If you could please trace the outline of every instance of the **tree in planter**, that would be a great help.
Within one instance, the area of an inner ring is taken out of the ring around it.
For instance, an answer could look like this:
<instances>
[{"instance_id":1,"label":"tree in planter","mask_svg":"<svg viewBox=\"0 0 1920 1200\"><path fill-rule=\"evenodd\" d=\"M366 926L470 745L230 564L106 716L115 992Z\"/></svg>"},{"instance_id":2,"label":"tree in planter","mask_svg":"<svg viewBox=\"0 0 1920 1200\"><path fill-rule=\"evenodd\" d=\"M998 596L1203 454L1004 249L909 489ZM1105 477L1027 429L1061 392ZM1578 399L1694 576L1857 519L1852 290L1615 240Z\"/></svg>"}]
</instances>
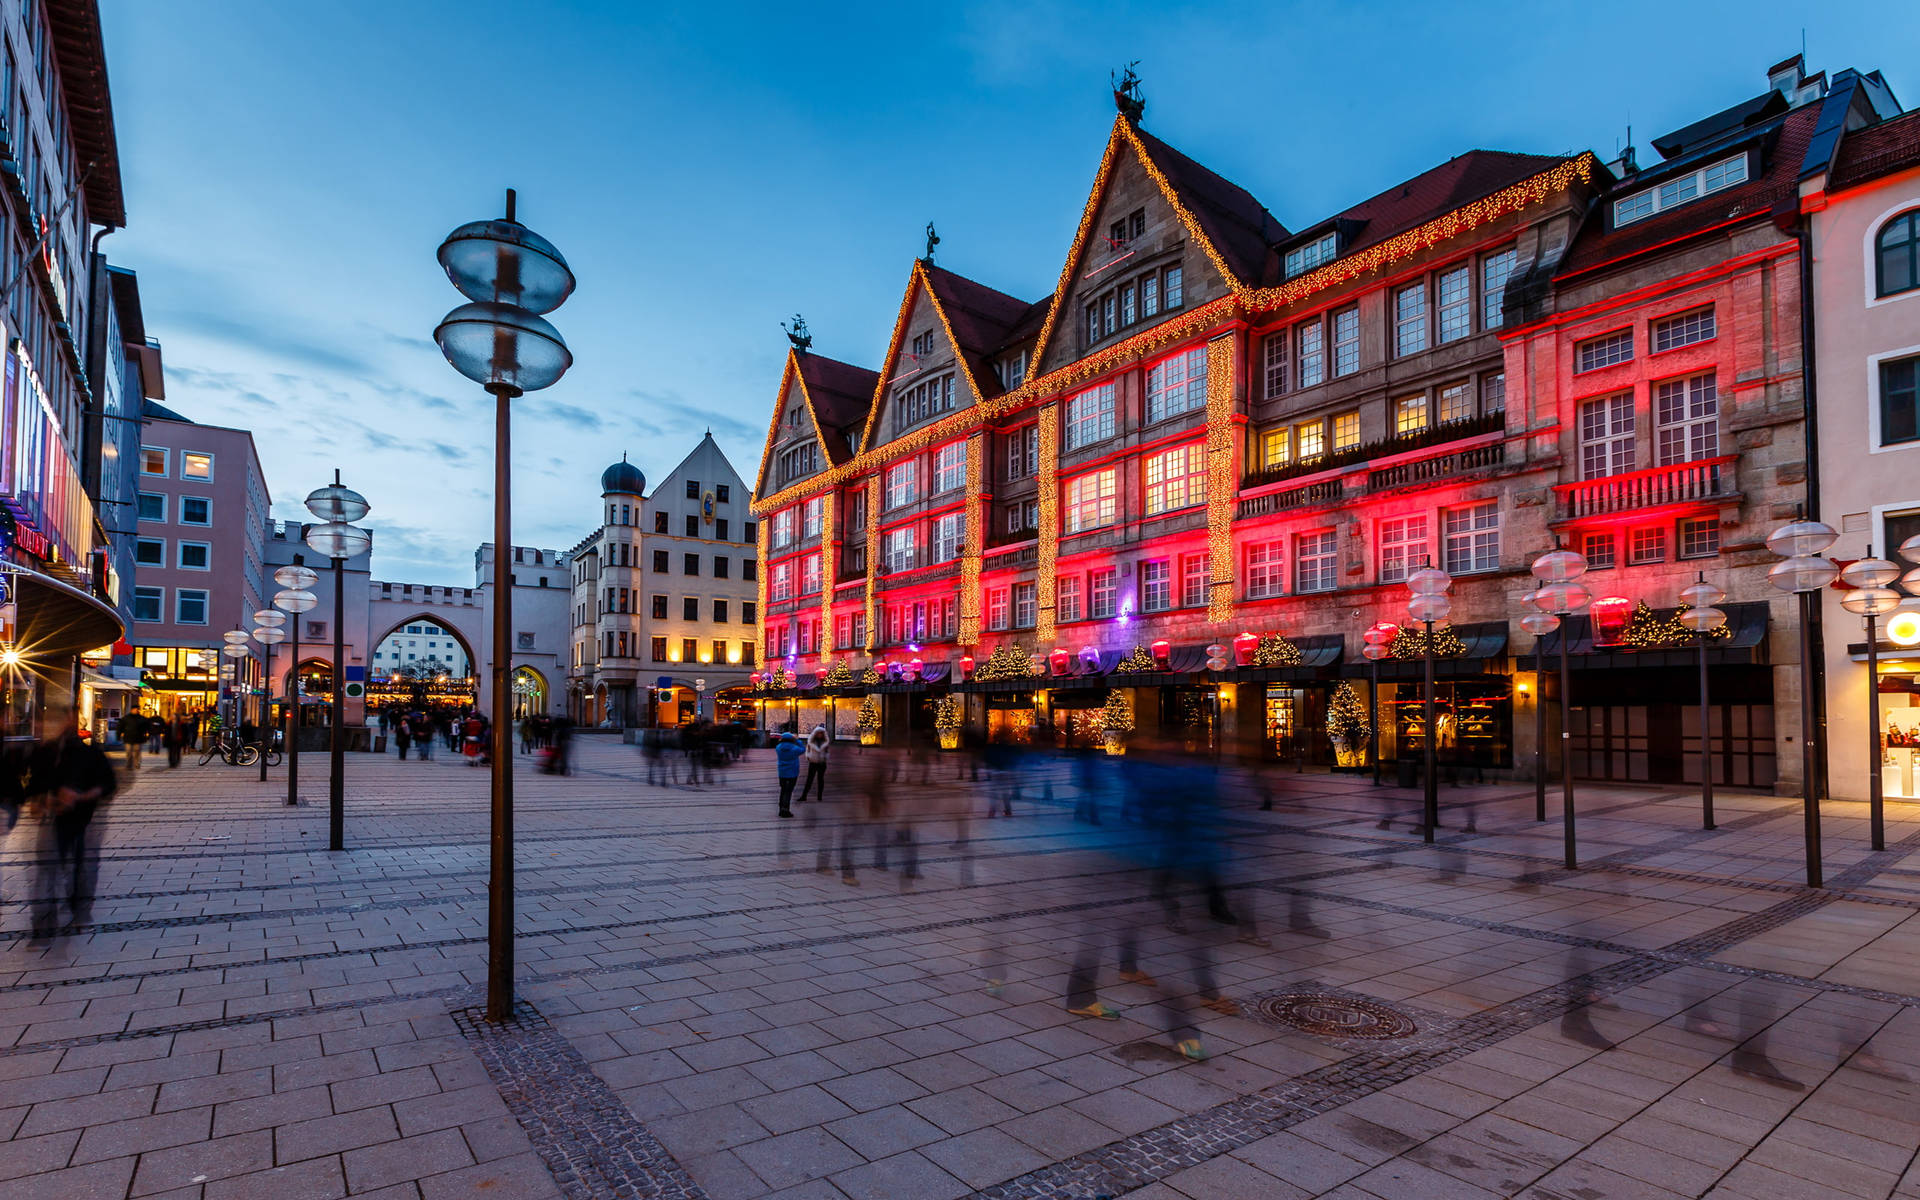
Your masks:
<instances>
[{"instance_id":1,"label":"tree in planter","mask_svg":"<svg viewBox=\"0 0 1920 1200\"><path fill-rule=\"evenodd\" d=\"M1368 719L1367 710L1350 684L1342 680L1335 688L1330 699L1325 725L1333 744L1337 764L1341 766L1357 766L1365 761L1365 749L1373 732Z\"/></svg>"},{"instance_id":2,"label":"tree in planter","mask_svg":"<svg viewBox=\"0 0 1920 1200\"><path fill-rule=\"evenodd\" d=\"M1109 753L1117 753L1124 746L1125 736L1134 730L1132 707L1125 693L1119 690L1111 690L1095 722L1108 745Z\"/></svg>"},{"instance_id":3,"label":"tree in planter","mask_svg":"<svg viewBox=\"0 0 1920 1200\"><path fill-rule=\"evenodd\" d=\"M863 698L858 712L856 724L860 735L860 740L863 745L878 744L882 721L881 712L877 697L871 695Z\"/></svg>"},{"instance_id":4,"label":"tree in planter","mask_svg":"<svg viewBox=\"0 0 1920 1200\"><path fill-rule=\"evenodd\" d=\"M948 696L937 699L934 705L935 727L942 747L950 749L957 748L959 744L962 722L962 715L960 702L956 697Z\"/></svg>"}]
</instances>

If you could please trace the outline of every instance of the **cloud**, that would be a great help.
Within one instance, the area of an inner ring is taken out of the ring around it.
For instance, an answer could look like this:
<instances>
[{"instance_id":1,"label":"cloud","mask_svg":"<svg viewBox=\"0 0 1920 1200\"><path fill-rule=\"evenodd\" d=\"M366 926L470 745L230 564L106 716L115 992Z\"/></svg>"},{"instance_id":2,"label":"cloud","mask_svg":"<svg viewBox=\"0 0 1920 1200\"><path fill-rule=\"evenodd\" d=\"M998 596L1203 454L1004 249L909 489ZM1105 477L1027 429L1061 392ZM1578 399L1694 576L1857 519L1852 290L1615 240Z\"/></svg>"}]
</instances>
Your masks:
<instances>
[{"instance_id":1,"label":"cloud","mask_svg":"<svg viewBox=\"0 0 1920 1200\"><path fill-rule=\"evenodd\" d=\"M583 431L597 432L605 429L605 422L598 414L580 407L543 398L524 405L534 417L550 419Z\"/></svg>"},{"instance_id":2,"label":"cloud","mask_svg":"<svg viewBox=\"0 0 1920 1200\"><path fill-rule=\"evenodd\" d=\"M304 363L317 368L359 375L372 374L372 366L363 360L337 350L291 337L281 332L247 323L225 314L189 311L175 315L172 322L208 336L254 348L270 356Z\"/></svg>"}]
</instances>

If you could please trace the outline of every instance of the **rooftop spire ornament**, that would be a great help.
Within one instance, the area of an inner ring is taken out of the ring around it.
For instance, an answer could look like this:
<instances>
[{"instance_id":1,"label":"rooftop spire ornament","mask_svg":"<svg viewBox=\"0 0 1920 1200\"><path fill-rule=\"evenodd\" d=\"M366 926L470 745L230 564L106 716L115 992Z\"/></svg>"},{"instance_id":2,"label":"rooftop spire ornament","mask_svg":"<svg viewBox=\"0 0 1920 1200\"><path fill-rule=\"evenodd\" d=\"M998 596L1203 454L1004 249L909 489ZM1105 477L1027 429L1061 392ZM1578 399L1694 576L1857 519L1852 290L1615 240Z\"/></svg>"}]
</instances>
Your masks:
<instances>
[{"instance_id":1,"label":"rooftop spire ornament","mask_svg":"<svg viewBox=\"0 0 1920 1200\"><path fill-rule=\"evenodd\" d=\"M936 248L940 241L933 222L929 221L925 228L925 251L922 258L923 262L930 265L934 262Z\"/></svg>"},{"instance_id":2,"label":"rooftop spire ornament","mask_svg":"<svg viewBox=\"0 0 1920 1200\"><path fill-rule=\"evenodd\" d=\"M799 355L805 355L811 347L812 338L803 315L796 313L790 323L782 323L782 327L786 332L794 352Z\"/></svg>"},{"instance_id":3,"label":"rooftop spire ornament","mask_svg":"<svg viewBox=\"0 0 1920 1200\"><path fill-rule=\"evenodd\" d=\"M1139 60L1127 64L1118 78L1110 77L1117 111L1131 125L1138 125L1144 113L1145 101L1140 88L1140 79L1135 69L1139 64Z\"/></svg>"}]
</instances>

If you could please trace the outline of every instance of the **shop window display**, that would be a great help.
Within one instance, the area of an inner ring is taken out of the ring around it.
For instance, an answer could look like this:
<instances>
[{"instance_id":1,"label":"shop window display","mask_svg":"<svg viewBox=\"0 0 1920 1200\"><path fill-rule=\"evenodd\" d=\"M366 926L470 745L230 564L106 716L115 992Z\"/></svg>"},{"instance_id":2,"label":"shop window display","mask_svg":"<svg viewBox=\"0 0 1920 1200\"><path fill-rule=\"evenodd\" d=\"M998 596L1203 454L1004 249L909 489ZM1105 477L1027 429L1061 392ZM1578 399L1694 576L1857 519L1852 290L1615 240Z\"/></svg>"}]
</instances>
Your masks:
<instances>
[{"instance_id":1,"label":"shop window display","mask_svg":"<svg viewBox=\"0 0 1920 1200\"><path fill-rule=\"evenodd\" d=\"M1452 775L1462 769L1504 769L1513 766L1511 680L1502 678L1436 682L1435 697L1438 759L1442 770ZM1382 758L1422 758L1425 748L1423 685L1416 683L1382 687L1387 697L1383 707Z\"/></svg>"}]
</instances>

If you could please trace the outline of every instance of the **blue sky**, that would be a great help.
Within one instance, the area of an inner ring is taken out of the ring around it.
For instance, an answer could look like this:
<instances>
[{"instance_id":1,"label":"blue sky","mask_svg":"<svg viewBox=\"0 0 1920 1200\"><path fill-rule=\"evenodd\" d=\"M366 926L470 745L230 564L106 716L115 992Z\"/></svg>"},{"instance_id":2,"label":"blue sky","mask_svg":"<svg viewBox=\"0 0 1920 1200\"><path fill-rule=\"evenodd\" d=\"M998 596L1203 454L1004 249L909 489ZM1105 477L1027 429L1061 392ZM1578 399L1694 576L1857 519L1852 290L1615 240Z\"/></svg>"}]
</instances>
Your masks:
<instances>
[{"instance_id":1,"label":"blue sky","mask_svg":"<svg viewBox=\"0 0 1920 1200\"><path fill-rule=\"evenodd\" d=\"M653 478L672 468L708 427L751 482L786 345L779 321L804 312L822 353L876 367L926 221L938 223L941 264L1029 300L1052 288L1113 117L1107 72L1138 58L1148 100L1145 127L1258 195L1284 224L1297 229L1471 147L1612 155L1630 120L1638 143L1763 90L1765 67L1799 50L1803 24L1812 69L1883 68L1903 103L1920 105L1920 83L1901 61L1920 40L1920 10L1910 3L1806 4L1619 2L1600 8L1415 3L1226 5L1016 2L951 6L436 2L318 4L101 0L130 224L103 244L113 261L139 271L148 330L165 345L169 403L196 420L254 429L278 516L301 516L300 498L336 467L373 502L377 576L437 583L466 581L474 547L490 535L491 401L440 360L430 330L458 299L432 258L437 242L458 223L498 214L505 186L519 188L521 219L563 249L581 282L554 319L577 356L562 383L520 403L515 428L515 541L566 549L596 521L598 473L625 451Z\"/></svg>"}]
</instances>

